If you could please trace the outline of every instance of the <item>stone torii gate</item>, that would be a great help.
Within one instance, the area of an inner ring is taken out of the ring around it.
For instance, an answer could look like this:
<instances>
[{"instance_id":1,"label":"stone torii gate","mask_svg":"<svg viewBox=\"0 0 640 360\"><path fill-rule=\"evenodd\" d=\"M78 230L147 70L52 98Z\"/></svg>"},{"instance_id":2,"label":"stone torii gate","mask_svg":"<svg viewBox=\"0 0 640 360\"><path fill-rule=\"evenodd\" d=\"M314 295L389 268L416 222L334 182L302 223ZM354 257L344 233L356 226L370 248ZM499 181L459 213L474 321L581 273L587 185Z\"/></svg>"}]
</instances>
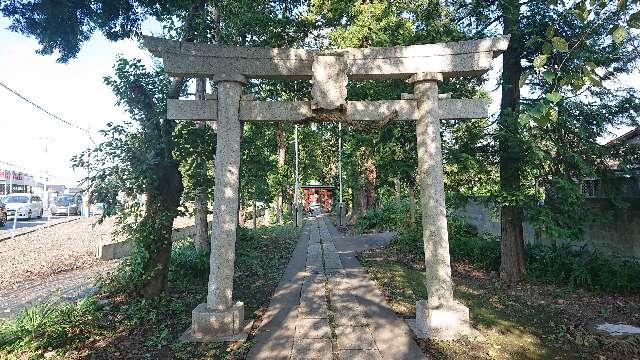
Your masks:
<instances>
[{"instance_id":1,"label":"stone torii gate","mask_svg":"<svg viewBox=\"0 0 640 360\"><path fill-rule=\"evenodd\" d=\"M438 84L443 78L480 75L490 70L492 59L506 50L509 38L504 36L471 41L383 48L343 49L324 51L301 49L232 47L175 41L145 36L145 45L154 55L163 59L165 70L171 76L208 78L217 84L217 93L204 100L168 100L168 119L217 121L217 144L215 162L215 185L209 278L207 302L196 307L192 314L191 338L197 341L224 341L244 338L244 307L242 302L233 302L232 297L238 205L238 194L242 121L345 121L415 121L418 157L418 179L420 184L423 234L428 299L417 302L415 330L419 337L457 338L470 332L468 308L453 299L444 189L440 129L440 120L487 117L487 102L475 99L452 99L438 95ZM313 80L312 101L254 101L252 96L242 96L242 85L249 79ZM400 100L374 101L346 101L348 80L379 80L383 79L405 79L414 85L414 94L404 94Z\"/></svg>"}]
</instances>

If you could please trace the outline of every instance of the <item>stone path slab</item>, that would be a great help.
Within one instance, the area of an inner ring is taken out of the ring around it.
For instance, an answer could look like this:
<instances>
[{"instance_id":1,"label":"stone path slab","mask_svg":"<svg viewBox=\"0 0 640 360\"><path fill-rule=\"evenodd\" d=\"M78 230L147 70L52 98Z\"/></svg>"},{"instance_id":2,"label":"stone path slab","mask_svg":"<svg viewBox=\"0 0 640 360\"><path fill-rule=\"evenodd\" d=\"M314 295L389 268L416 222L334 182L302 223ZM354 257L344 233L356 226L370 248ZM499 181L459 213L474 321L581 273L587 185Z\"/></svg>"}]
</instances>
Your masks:
<instances>
[{"instance_id":1,"label":"stone path slab","mask_svg":"<svg viewBox=\"0 0 640 360\"><path fill-rule=\"evenodd\" d=\"M355 258L355 252L365 246L379 246L389 239L350 237L341 235L323 215L308 220L290 262L254 340L255 344L248 354L249 359L425 359L408 327L390 310L383 297Z\"/></svg>"}]
</instances>

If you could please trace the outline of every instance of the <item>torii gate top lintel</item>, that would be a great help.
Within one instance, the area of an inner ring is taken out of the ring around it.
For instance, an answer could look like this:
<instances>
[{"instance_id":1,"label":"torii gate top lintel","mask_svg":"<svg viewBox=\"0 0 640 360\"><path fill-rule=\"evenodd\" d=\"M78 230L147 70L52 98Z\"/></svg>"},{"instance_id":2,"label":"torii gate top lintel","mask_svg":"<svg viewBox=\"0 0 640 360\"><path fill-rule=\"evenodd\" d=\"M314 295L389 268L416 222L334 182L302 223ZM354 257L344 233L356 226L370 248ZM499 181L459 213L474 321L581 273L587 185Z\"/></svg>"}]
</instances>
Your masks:
<instances>
[{"instance_id":1,"label":"torii gate top lintel","mask_svg":"<svg viewBox=\"0 0 640 360\"><path fill-rule=\"evenodd\" d=\"M319 57L344 58L345 74L352 80L407 79L414 74L424 72L442 73L444 78L451 77L481 75L491 68L491 60L506 50L509 40L509 35L484 39L434 44L388 47L356 48L321 50L286 48L271 48L237 47L198 43L184 42L147 36L144 37L144 44L155 56L163 58L166 72L172 76L197 77L210 77L222 73L228 74L238 73L250 78L292 80L313 78L313 63Z\"/></svg>"},{"instance_id":2,"label":"torii gate top lintel","mask_svg":"<svg viewBox=\"0 0 640 360\"><path fill-rule=\"evenodd\" d=\"M234 47L208 44L183 42L147 36L144 40L145 46L155 55L163 59L166 72L171 76L206 77L216 81L234 81L243 82L252 78L293 80L298 79L311 79L313 83L312 93L313 101L280 102L276 101L255 101L249 96L241 97L240 116L241 121L302 121L310 119L317 121L375 121L381 124L393 120L416 120L418 116L415 98L408 94L397 100L367 102L345 101L347 80L388 79L408 79L411 83L425 78L425 73L438 82L447 77L478 75L490 70L492 59L505 51L508 45L509 36L448 43L417 45L402 47L355 48L320 51L307 49ZM212 94L205 100L168 100L167 115L169 119L214 121L218 119L216 94ZM486 102L481 99L458 99L440 98L439 105L440 119L482 118L488 115ZM333 112L322 117L324 111ZM337 109L340 116L333 116Z\"/></svg>"}]
</instances>

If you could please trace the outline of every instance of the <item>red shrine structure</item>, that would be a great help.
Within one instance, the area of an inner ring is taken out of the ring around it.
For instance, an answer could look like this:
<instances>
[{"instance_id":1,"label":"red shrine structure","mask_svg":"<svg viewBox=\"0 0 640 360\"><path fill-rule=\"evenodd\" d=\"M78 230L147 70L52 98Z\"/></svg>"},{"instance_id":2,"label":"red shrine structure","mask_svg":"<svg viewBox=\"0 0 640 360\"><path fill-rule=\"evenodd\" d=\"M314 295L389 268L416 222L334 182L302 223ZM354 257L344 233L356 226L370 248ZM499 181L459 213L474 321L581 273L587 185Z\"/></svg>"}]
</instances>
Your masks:
<instances>
[{"instance_id":1,"label":"red shrine structure","mask_svg":"<svg viewBox=\"0 0 640 360\"><path fill-rule=\"evenodd\" d=\"M329 185L304 185L300 187L303 189L305 197L305 210L309 212L309 207L311 203L315 203L322 206L326 212L330 212L333 204L333 199L332 195L334 187Z\"/></svg>"}]
</instances>

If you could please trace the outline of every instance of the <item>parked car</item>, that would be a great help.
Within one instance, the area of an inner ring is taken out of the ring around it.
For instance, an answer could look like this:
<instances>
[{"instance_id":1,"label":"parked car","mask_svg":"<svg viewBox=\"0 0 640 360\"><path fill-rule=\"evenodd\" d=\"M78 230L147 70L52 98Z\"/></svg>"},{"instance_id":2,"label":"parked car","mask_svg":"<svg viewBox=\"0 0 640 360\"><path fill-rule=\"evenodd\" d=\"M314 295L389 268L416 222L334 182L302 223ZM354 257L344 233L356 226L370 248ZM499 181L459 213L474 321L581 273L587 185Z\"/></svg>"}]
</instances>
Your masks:
<instances>
[{"instance_id":1,"label":"parked car","mask_svg":"<svg viewBox=\"0 0 640 360\"><path fill-rule=\"evenodd\" d=\"M65 215L80 215L81 209L81 199L79 195L71 194L66 194L58 196L50 207L50 211L52 215L62 214Z\"/></svg>"},{"instance_id":2,"label":"parked car","mask_svg":"<svg viewBox=\"0 0 640 360\"><path fill-rule=\"evenodd\" d=\"M5 224L7 220L7 217L6 206L1 200L0 202L0 227L3 227Z\"/></svg>"},{"instance_id":3,"label":"parked car","mask_svg":"<svg viewBox=\"0 0 640 360\"><path fill-rule=\"evenodd\" d=\"M40 218L42 217L44 212L43 203L39 196L27 193L13 193L4 197L3 202L6 207L7 217L12 217L17 216L18 219L31 219L35 217Z\"/></svg>"},{"instance_id":4,"label":"parked car","mask_svg":"<svg viewBox=\"0 0 640 360\"><path fill-rule=\"evenodd\" d=\"M91 205L91 215L102 215L104 212L104 203L96 203Z\"/></svg>"}]
</instances>

